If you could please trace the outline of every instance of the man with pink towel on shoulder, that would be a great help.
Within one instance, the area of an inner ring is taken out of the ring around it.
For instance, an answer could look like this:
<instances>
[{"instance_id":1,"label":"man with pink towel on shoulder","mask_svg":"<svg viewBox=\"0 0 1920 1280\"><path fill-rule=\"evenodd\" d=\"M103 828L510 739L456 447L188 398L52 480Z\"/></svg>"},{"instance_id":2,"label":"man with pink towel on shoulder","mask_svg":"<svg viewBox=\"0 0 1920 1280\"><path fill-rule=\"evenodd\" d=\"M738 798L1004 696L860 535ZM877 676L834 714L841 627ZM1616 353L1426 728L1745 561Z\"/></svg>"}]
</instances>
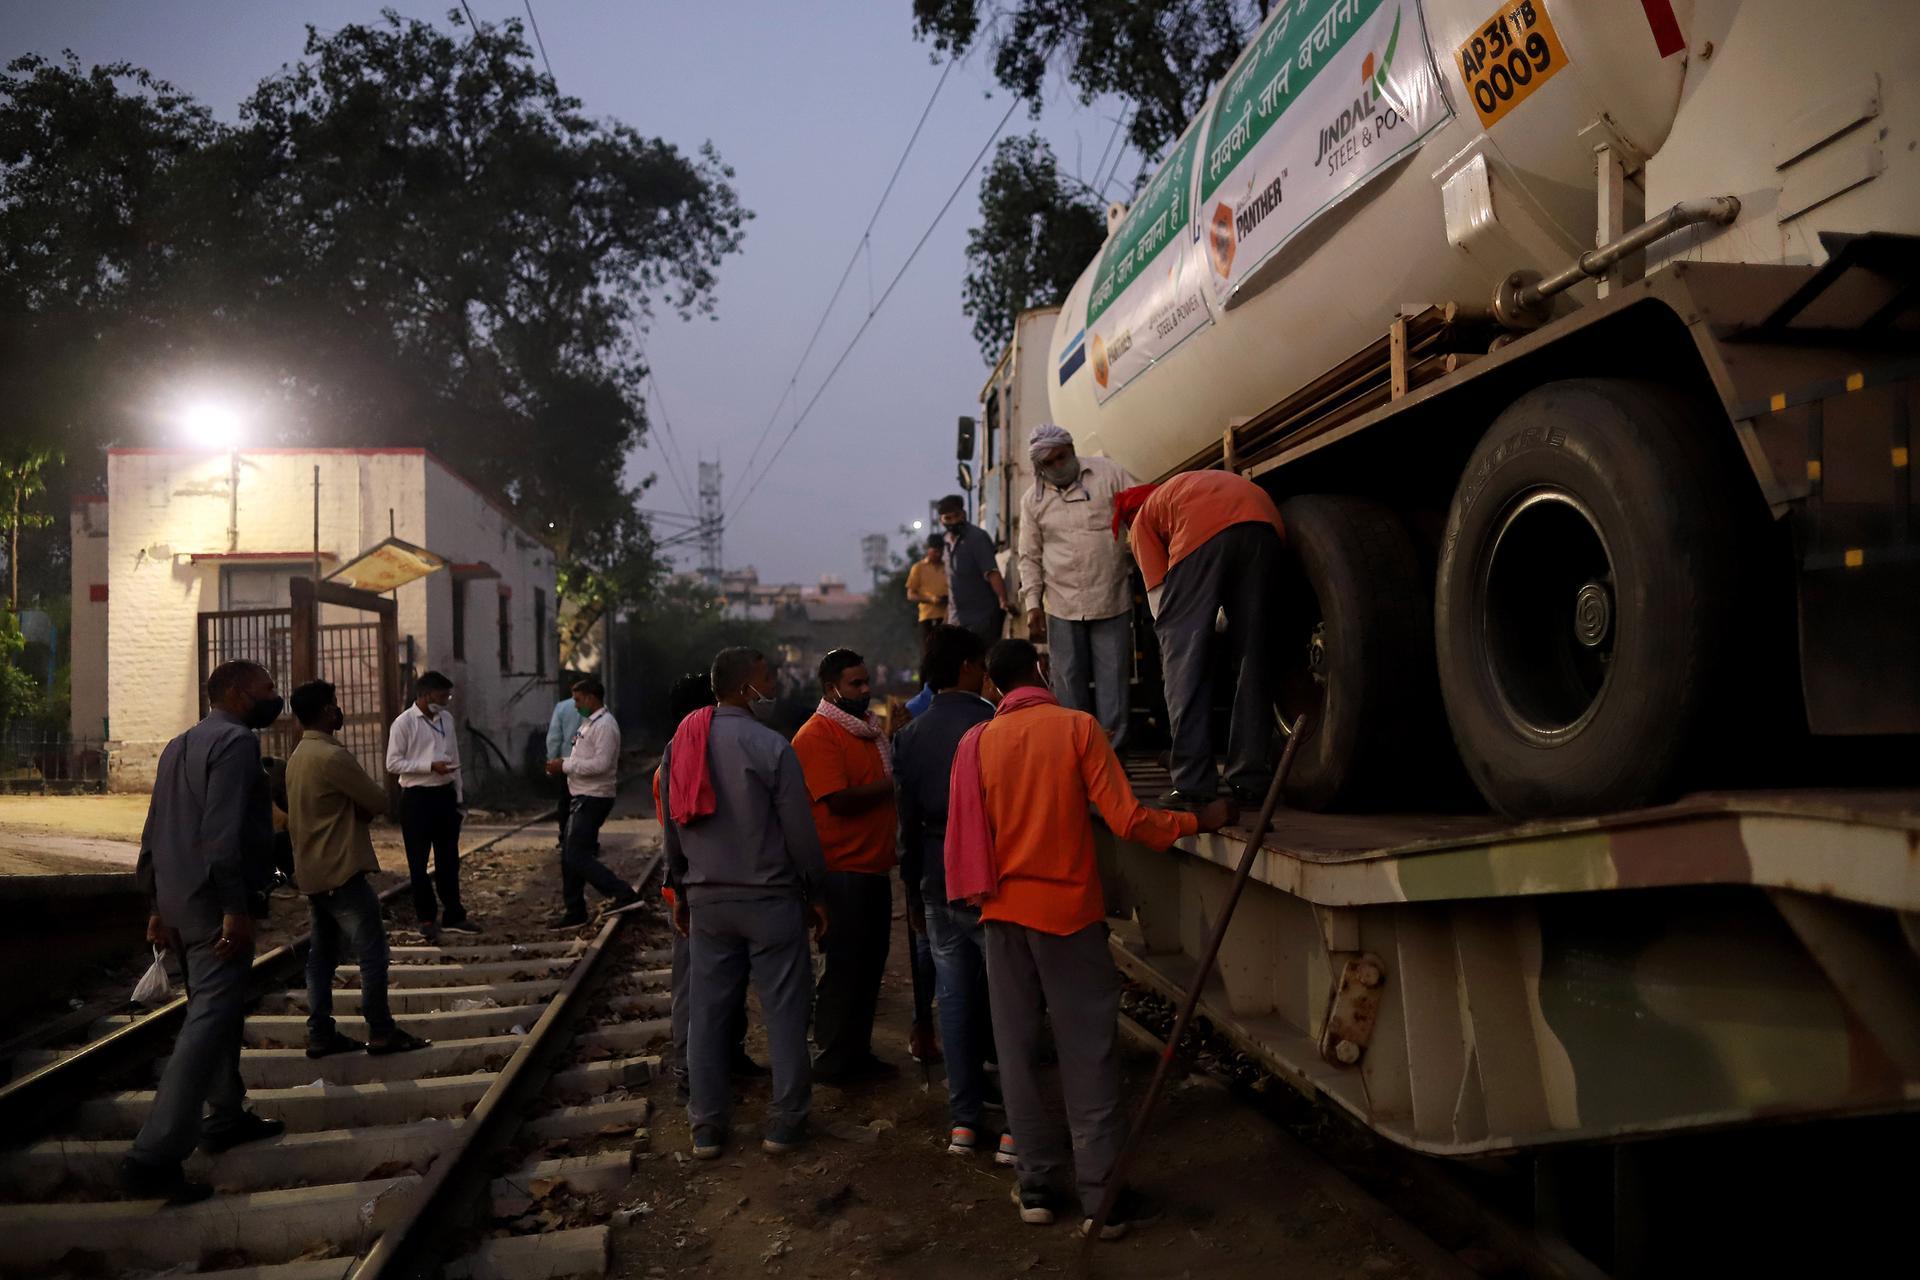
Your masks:
<instances>
[{"instance_id":1,"label":"man with pink towel on shoulder","mask_svg":"<svg viewBox=\"0 0 1920 1280\"><path fill-rule=\"evenodd\" d=\"M828 925L820 903L826 868L799 759L783 737L760 721L773 707L774 682L767 658L750 648L728 648L716 655L710 678L719 705L698 710L683 719L661 761L660 790L666 806L661 816L677 930L689 938L688 1082L694 1158L710 1159L722 1154L729 1131L730 1065L737 1042L733 1019L749 978L759 996L772 1061L772 1108L761 1146L772 1155L789 1152L805 1140L812 1078L806 1040L813 984L807 940L810 926L817 941Z\"/></svg>"},{"instance_id":2,"label":"man with pink towel on shoulder","mask_svg":"<svg viewBox=\"0 0 1920 1280\"><path fill-rule=\"evenodd\" d=\"M1108 947L1105 905L1096 860L1090 804L1117 837L1163 850L1182 837L1217 830L1232 819L1231 802L1216 798L1194 813L1150 809L1139 802L1095 717L1060 706L1040 673L1037 650L1025 640L1009 639L995 644L988 657L988 675L1004 694L992 719L966 732L953 762L945 850L947 898L980 904L992 1020L1008 1124L1015 1137L1018 1184L1011 1195L1024 1223L1049 1225L1064 1208L1067 1182L1077 1190L1086 1231L1113 1170L1125 1132L1116 1049L1120 980ZM1051 1021L1071 1138L1071 1150L1042 1094L1036 1060L1044 1022ZM1153 1216L1141 1197L1124 1190L1102 1236L1113 1239Z\"/></svg>"}]
</instances>

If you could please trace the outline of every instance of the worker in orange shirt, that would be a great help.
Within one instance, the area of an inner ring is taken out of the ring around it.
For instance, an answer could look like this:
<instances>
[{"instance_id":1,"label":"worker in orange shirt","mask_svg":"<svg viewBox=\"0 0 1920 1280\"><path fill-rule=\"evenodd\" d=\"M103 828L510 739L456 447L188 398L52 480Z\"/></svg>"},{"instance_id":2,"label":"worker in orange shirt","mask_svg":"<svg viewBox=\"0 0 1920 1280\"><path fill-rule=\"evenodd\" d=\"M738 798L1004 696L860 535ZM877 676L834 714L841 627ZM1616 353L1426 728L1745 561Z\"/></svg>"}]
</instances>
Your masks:
<instances>
[{"instance_id":1,"label":"worker in orange shirt","mask_svg":"<svg viewBox=\"0 0 1920 1280\"><path fill-rule=\"evenodd\" d=\"M1208 802L1219 789L1212 740L1213 675L1232 693L1225 780L1241 805L1255 805L1264 797L1273 724L1272 651L1274 640L1273 603L1285 529L1273 500L1259 485L1231 471L1205 470L1182 473L1159 485L1144 485L1123 491L1114 498L1114 534L1130 526L1130 545L1146 586L1160 648L1172 740L1172 789L1161 803L1186 808ZM1216 616L1225 609L1229 658L1223 670L1211 670Z\"/></svg>"},{"instance_id":2,"label":"worker in orange shirt","mask_svg":"<svg viewBox=\"0 0 1920 1280\"><path fill-rule=\"evenodd\" d=\"M845 1084L897 1075L898 1067L875 1056L871 1047L878 994L890 945L896 818L889 741L871 710L871 679L863 656L845 648L829 651L818 668L823 696L815 712L794 736L793 748L800 761L826 863L824 901L832 925L823 942L824 964L817 990L814 1014L814 1078L823 1082Z\"/></svg>"},{"instance_id":3,"label":"worker in orange shirt","mask_svg":"<svg viewBox=\"0 0 1920 1280\"><path fill-rule=\"evenodd\" d=\"M1116 1050L1121 981L1108 947L1106 918L1089 804L1118 837L1164 851L1178 838L1217 829L1233 819L1231 802L1216 798L1195 813L1153 809L1139 804L1099 723L1092 715L1061 707L1048 688L1033 644L1011 638L995 645L988 658L988 675L1005 694L992 720L967 732L955 757L945 849L948 897L980 902L994 1034L1009 1128L1016 1135L1018 1183L1012 1194L1024 1223L1050 1224L1061 1207L1057 1181L1065 1174L1070 1152L1041 1093L1036 1061L1045 1022L1051 1022L1071 1138L1072 1171L1087 1232L1111 1175L1125 1134ZM1142 1197L1124 1188L1102 1238L1116 1238L1154 1215Z\"/></svg>"}]
</instances>

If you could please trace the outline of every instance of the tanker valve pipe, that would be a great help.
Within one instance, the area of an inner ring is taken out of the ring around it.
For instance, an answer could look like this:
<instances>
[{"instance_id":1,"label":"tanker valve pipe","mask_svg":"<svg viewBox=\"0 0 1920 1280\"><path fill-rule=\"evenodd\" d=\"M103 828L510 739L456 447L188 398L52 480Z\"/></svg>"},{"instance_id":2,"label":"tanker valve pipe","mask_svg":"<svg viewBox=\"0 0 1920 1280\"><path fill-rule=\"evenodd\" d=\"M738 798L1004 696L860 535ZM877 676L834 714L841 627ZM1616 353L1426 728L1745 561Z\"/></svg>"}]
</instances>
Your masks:
<instances>
[{"instance_id":1,"label":"tanker valve pipe","mask_svg":"<svg viewBox=\"0 0 1920 1280\"><path fill-rule=\"evenodd\" d=\"M1531 271L1515 271L1497 288L1493 302L1494 317L1504 328L1535 328L1550 318L1549 299L1585 279L1601 277L1626 257L1683 228L1709 222L1727 226L1737 218L1741 207L1738 197L1724 196L1679 202L1657 216L1634 227L1614 241L1581 255L1577 261L1544 280Z\"/></svg>"}]
</instances>

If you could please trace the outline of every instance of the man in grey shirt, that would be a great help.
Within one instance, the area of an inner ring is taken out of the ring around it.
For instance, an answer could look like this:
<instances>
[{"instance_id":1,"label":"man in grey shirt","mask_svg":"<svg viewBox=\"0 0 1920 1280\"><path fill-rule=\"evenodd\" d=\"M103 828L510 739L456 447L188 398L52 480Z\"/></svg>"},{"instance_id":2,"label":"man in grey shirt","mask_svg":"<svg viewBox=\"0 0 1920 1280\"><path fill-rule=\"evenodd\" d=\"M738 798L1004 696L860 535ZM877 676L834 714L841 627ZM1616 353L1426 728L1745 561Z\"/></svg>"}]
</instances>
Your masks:
<instances>
[{"instance_id":1,"label":"man in grey shirt","mask_svg":"<svg viewBox=\"0 0 1920 1280\"><path fill-rule=\"evenodd\" d=\"M719 703L708 722L692 718L676 740L685 760L670 745L660 764L661 813L670 882L676 894L675 926L690 942L688 1066L694 1157L706 1160L720 1155L728 1129L729 1065L735 1042L730 1026L750 975L760 1000L771 1053L773 1115L763 1137L763 1149L779 1155L804 1141L812 1078L806 1038L813 986L807 931L810 920L816 941L826 932L826 916L817 899L826 869L804 776L790 744L759 720L772 711L775 685L766 657L751 649L729 648L716 656L710 678ZM697 757L688 751L705 725L705 750ZM682 800L675 804L676 773Z\"/></svg>"},{"instance_id":2,"label":"man in grey shirt","mask_svg":"<svg viewBox=\"0 0 1920 1280\"><path fill-rule=\"evenodd\" d=\"M150 1113L122 1167L128 1192L177 1204L206 1198L212 1188L186 1178L181 1164L197 1144L214 1153L283 1132L283 1124L246 1112L240 1068L244 1006L254 944L253 914L262 912L272 869L272 810L255 730L271 726L283 708L270 673L258 664L238 660L218 666L207 679L208 716L167 745L160 758L139 856L138 879L152 904L147 937L180 955L189 992L186 1016Z\"/></svg>"}]
</instances>

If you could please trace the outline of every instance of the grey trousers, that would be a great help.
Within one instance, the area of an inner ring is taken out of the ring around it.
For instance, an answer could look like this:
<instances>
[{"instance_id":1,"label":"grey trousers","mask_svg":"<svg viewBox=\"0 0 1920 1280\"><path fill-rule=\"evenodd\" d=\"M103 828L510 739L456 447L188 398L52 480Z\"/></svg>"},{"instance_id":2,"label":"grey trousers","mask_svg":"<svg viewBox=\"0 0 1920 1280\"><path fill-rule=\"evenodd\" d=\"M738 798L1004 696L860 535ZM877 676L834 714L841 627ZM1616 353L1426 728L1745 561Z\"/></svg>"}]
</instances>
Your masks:
<instances>
[{"instance_id":1,"label":"grey trousers","mask_svg":"<svg viewBox=\"0 0 1920 1280\"><path fill-rule=\"evenodd\" d=\"M684 1087L688 1074L688 1034L691 1009L690 994L691 982L690 939L675 932L672 937L670 979L671 1074ZM736 1057L746 1057L745 1040L747 1029L746 984L740 986L739 999L733 1010L730 1038L731 1054Z\"/></svg>"},{"instance_id":2,"label":"grey trousers","mask_svg":"<svg viewBox=\"0 0 1920 1280\"><path fill-rule=\"evenodd\" d=\"M770 897L749 900L690 903L688 1056L691 1126L726 1130L731 1099L730 1062L737 1043L735 1017L750 978L760 1000L771 1056L773 1126L787 1130L804 1123L809 1109L811 1078L807 1028L813 986L804 904L796 897Z\"/></svg>"},{"instance_id":3,"label":"grey trousers","mask_svg":"<svg viewBox=\"0 0 1920 1280\"><path fill-rule=\"evenodd\" d=\"M1212 706L1215 678L1232 691L1226 778L1231 785L1262 792L1268 781L1267 763L1273 730L1272 585L1282 550L1279 534L1267 523L1243 523L1224 529L1168 570L1155 629L1162 653L1172 741L1172 772L1174 788L1197 797L1211 797L1218 789L1213 753ZM1229 659L1224 669L1210 673L1215 616L1222 607L1227 613Z\"/></svg>"},{"instance_id":4,"label":"grey trousers","mask_svg":"<svg viewBox=\"0 0 1920 1280\"><path fill-rule=\"evenodd\" d=\"M1132 614L1124 613L1107 619L1072 621L1047 616L1047 637L1051 661L1053 691L1062 706L1095 714L1116 752L1122 748L1128 721L1128 693L1132 652Z\"/></svg>"},{"instance_id":5,"label":"grey trousers","mask_svg":"<svg viewBox=\"0 0 1920 1280\"><path fill-rule=\"evenodd\" d=\"M1022 1188L1058 1187L1070 1154L1076 1188L1085 1212L1091 1215L1106 1187L1125 1137L1116 1046L1121 982L1108 948L1106 923L1100 922L1063 937L991 919L985 923L986 961L994 1031L1008 1125L1017 1142L1017 1175ZM1071 1154L1043 1097L1036 1061L1045 1021L1050 1015L1071 1138Z\"/></svg>"},{"instance_id":6,"label":"grey trousers","mask_svg":"<svg viewBox=\"0 0 1920 1280\"><path fill-rule=\"evenodd\" d=\"M161 1080L151 1112L130 1149L131 1158L155 1168L176 1168L191 1154L204 1134L217 1132L238 1122L244 1111L245 1089L239 1069L247 984L253 956L250 949L221 961L213 952L220 931L217 926L210 934L183 938L188 1003L185 1018ZM203 1130L202 1108L208 1112Z\"/></svg>"}]
</instances>

